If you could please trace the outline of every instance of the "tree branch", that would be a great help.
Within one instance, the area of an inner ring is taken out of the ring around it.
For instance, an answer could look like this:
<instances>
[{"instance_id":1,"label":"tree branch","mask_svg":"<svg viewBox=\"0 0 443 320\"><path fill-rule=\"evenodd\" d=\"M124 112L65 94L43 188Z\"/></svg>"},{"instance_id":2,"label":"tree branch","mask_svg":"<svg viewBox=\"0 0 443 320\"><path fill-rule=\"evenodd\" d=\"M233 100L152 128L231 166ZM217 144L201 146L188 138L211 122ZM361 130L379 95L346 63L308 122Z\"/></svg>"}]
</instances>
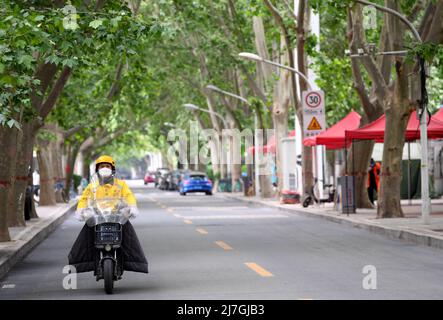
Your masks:
<instances>
[{"instance_id":1,"label":"tree branch","mask_svg":"<svg viewBox=\"0 0 443 320\"><path fill-rule=\"evenodd\" d=\"M63 140L65 140L69 138L70 137L83 129L84 127L83 125L79 125L69 129L63 132Z\"/></svg>"},{"instance_id":2,"label":"tree branch","mask_svg":"<svg viewBox=\"0 0 443 320\"><path fill-rule=\"evenodd\" d=\"M207 127L204 123L199 113L195 110L191 110L194 116L197 120L199 124L201 129L203 130L207 128Z\"/></svg>"},{"instance_id":3,"label":"tree branch","mask_svg":"<svg viewBox=\"0 0 443 320\"><path fill-rule=\"evenodd\" d=\"M297 16L293 10L292 10L291 6L288 2L287 0L283 0L283 2L288 10L290 14L296 22L298 20Z\"/></svg>"},{"instance_id":4,"label":"tree branch","mask_svg":"<svg viewBox=\"0 0 443 320\"><path fill-rule=\"evenodd\" d=\"M424 39L427 42L438 43L442 44L443 42L443 0L439 0L436 5L432 21L429 28L427 29L429 30Z\"/></svg>"},{"instance_id":5,"label":"tree branch","mask_svg":"<svg viewBox=\"0 0 443 320\"><path fill-rule=\"evenodd\" d=\"M420 11L424 9L425 7L425 2L422 0L418 0L412 9L410 14L407 16L407 20L413 22L418 18Z\"/></svg>"},{"instance_id":6,"label":"tree branch","mask_svg":"<svg viewBox=\"0 0 443 320\"><path fill-rule=\"evenodd\" d=\"M106 0L97 0L96 5L94 10L97 11L101 10L104 6L106 2Z\"/></svg>"},{"instance_id":7,"label":"tree branch","mask_svg":"<svg viewBox=\"0 0 443 320\"><path fill-rule=\"evenodd\" d=\"M30 96L31 101L34 108L38 111L40 107L49 86L57 71L57 65L50 63L40 63L37 69L35 76L36 79L40 80L40 84L36 86L33 86Z\"/></svg>"},{"instance_id":8,"label":"tree branch","mask_svg":"<svg viewBox=\"0 0 443 320\"><path fill-rule=\"evenodd\" d=\"M374 93L375 93L380 102L384 101L388 96L388 88L387 84L376 63L373 57L368 55L360 58L369 76L373 82ZM352 44L353 48L365 48L365 39L364 32L362 27L363 23L362 6L358 4L355 4L352 10L353 39Z\"/></svg>"},{"instance_id":9,"label":"tree branch","mask_svg":"<svg viewBox=\"0 0 443 320\"><path fill-rule=\"evenodd\" d=\"M433 2L434 1L429 1L429 3L426 9L420 24L418 31L422 39L426 39L427 34L428 34L432 19L433 19L434 14L436 7Z\"/></svg>"},{"instance_id":10,"label":"tree branch","mask_svg":"<svg viewBox=\"0 0 443 320\"><path fill-rule=\"evenodd\" d=\"M385 83L389 83L391 75L392 59L392 57L388 55L380 55L377 59L377 65L380 70L382 75L385 82ZM388 32L388 28L386 23L384 23L382 27L381 35L380 40L380 51L383 52L390 51L391 49L389 36ZM353 48L354 52L358 49L357 48Z\"/></svg>"},{"instance_id":11,"label":"tree branch","mask_svg":"<svg viewBox=\"0 0 443 320\"><path fill-rule=\"evenodd\" d=\"M291 68L295 68L295 63L293 53L290 36L288 30L285 25L282 17L278 10L273 5L269 0L263 0L271 12L277 24L280 28L284 37L285 41L286 50L288 55L289 60L289 64ZM296 111L298 109L297 96L297 86L294 72L290 72L291 81L292 87L292 94L294 102L294 107ZM301 0L300 3L305 3L305 0ZM300 35L298 33L297 42ZM304 14L304 8L303 11L302 17ZM304 34L301 36L304 37ZM300 11L299 16L300 18ZM305 81L300 81L303 82Z\"/></svg>"},{"instance_id":12,"label":"tree branch","mask_svg":"<svg viewBox=\"0 0 443 320\"><path fill-rule=\"evenodd\" d=\"M383 110L381 106L375 105L371 102L362 76L360 67L359 62L355 59L351 59L351 68L353 76L353 87L356 91L362 105L365 114L369 121L374 121L382 114ZM347 29L347 36L349 44L350 51L356 51L357 49L354 41L353 26L352 16L350 10L348 10Z\"/></svg>"},{"instance_id":13,"label":"tree branch","mask_svg":"<svg viewBox=\"0 0 443 320\"><path fill-rule=\"evenodd\" d=\"M59 77L53 87L45 102L42 104L39 110L39 114L44 120L50 112L54 106L63 89L67 82L71 74L72 70L69 66L65 66L61 72L60 76Z\"/></svg>"},{"instance_id":14,"label":"tree branch","mask_svg":"<svg viewBox=\"0 0 443 320\"><path fill-rule=\"evenodd\" d=\"M298 70L302 73L306 75L307 71L306 65L305 42L306 35L305 34L305 16L306 4L307 6L306 0L300 0L298 9L297 32L297 50ZM299 82L301 92L308 89L308 85L304 80Z\"/></svg>"},{"instance_id":15,"label":"tree branch","mask_svg":"<svg viewBox=\"0 0 443 320\"><path fill-rule=\"evenodd\" d=\"M94 142L94 138L91 136L90 136L82 142L80 146L79 151L82 153L89 153L89 151Z\"/></svg>"},{"instance_id":16,"label":"tree branch","mask_svg":"<svg viewBox=\"0 0 443 320\"><path fill-rule=\"evenodd\" d=\"M110 102L113 98L120 90L121 89L120 84L121 76L122 78L123 62L121 58L117 66L115 75L114 80L112 84L109 92L107 98Z\"/></svg>"},{"instance_id":17,"label":"tree branch","mask_svg":"<svg viewBox=\"0 0 443 320\"><path fill-rule=\"evenodd\" d=\"M264 92L260 89L255 81L251 75L243 65L241 65L240 68L247 78L249 86L257 97L259 97L263 102L265 105L267 102L267 98Z\"/></svg>"},{"instance_id":18,"label":"tree branch","mask_svg":"<svg viewBox=\"0 0 443 320\"><path fill-rule=\"evenodd\" d=\"M220 95L220 97L223 103L226 108L228 115L234 123L236 128L237 127L240 130L242 130L242 128L241 124L239 120L235 115L234 111L224 95Z\"/></svg>"}]
</instances>

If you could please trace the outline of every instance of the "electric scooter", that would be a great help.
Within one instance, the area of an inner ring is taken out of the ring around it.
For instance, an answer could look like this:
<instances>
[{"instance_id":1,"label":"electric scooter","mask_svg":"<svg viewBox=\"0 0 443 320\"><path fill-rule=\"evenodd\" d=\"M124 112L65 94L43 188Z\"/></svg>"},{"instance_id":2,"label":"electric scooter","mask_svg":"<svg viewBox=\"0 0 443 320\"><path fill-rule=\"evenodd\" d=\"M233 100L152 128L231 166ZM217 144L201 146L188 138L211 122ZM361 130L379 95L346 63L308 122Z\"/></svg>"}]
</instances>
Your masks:
<instances>
[{"instance_id":1,"label":"electric scooter","mask_svg":"<svg viewBox=\"0 0 443 320\"><path fill-rule=\"evenodd\" d=\"M325 184L323 188L326 194L326 196L322 198L320 198L318 190L319 190L318 180L319 179L315 178L315 183L311 190L311 192L304 195L302 203L303 207L307 207L311 204L317 203L321 203L334 202L335 193L336 191L332 184Z\"/></svg>"}]
</instances>

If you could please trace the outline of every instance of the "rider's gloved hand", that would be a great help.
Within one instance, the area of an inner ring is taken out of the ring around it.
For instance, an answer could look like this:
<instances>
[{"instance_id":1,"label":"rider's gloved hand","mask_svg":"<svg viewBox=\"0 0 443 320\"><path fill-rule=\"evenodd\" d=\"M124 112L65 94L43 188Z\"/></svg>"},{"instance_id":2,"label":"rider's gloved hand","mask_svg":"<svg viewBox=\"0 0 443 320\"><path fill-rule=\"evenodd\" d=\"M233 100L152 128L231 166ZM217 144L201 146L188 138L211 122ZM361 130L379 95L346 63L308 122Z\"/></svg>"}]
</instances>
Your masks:
<instances>
[{"instance_id":1,"label":"rider's gloved hand","mask_svg":"<svg viewBox=\"0 0 443 320\"><path fill-rule=\"evenodd\" d=\"M128 214L128 218L131 219L136 218L139 214L139 212L137 206L129 206Z\"/></svg>"},{"instance_id":2,"label":"rider's gloved hand","mask_svg":"<svg viewBox=\"0 0 443 320\"><path fill-rule=\"evenodd\" d=\"M84 209L78 209L75 213L75 217L76 217L78 221L85 221L87 220L94 215L92 210L91 210L87 208L82 208Z\"/></svg>"},{"instance_id":3,"label":"rider's gloved hand","mask_svg":"<svg viewBox=\"0 0 443 320\"><path fill-rule=\"evenodd\" d=\"M74 215L77 220L80 221L85 221L85 216L84 214L85 210L84 208L82 209L78 209L76 210Z\"/></svg>"}]
</instances>

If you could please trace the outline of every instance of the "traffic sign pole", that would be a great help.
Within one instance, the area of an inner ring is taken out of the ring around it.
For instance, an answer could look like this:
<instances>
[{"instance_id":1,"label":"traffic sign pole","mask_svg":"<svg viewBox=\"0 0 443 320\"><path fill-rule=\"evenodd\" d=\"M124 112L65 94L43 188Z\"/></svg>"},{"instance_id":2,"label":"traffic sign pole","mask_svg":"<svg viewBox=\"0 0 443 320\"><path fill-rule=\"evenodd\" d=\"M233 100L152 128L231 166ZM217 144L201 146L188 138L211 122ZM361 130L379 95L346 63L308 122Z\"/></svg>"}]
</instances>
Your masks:
<instances>
[{"instance_id":1,"label":"traffic sign pole","mask_svg":"<svg viewBox=\"0 0 443 320\"><path fill-rule=\"evenodd\" d=\"M324 101L325 103L324 92L321 90L309 90L302 93L303 121L304 137L313 137L321 133L326 129L325 112ZM317 179L318 194L323 198L323 181L324 177L320 175L319 169L323 171L322 160L323 158L321 153L324 149L315 147L313 149L313 155L315 175ZM319 165L319 160L322 163Z\"/></svg>"}]
</instances>

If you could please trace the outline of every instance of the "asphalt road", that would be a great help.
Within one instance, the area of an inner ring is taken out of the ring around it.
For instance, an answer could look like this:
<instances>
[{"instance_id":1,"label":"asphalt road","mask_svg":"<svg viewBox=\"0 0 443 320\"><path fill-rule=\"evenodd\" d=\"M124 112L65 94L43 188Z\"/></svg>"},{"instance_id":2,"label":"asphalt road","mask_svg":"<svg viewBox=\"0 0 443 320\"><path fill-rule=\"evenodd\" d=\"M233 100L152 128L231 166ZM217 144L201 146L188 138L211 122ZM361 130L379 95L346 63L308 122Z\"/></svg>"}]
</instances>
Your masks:
<instances>
[{"instance_id":1,"label":"asphalt road","mask_svg":"<svg viewBox=\"0 0 443 320\"><path fill-rule=\"evenodd\" d=\"M125 271L123 279L115 283L115 294L106 296L103 289L103 281L97 282L91 273L77 274L77 288L69 290L63 289L63 269L67 262L67 255L82 226L73 216L67 220L19 264L14 267L6 277L0 280L0 299L147 299L151 300L188 299L192 300L211 299L443 299L443 250L385 238L367 231L337 224L331 222L253 205L219 196L208 196L201 194L190 194L183 196L171 191L161 191L145 186L139 181L129 181L137 198L141 214L133 223L149 263L149 275ZM365 289L363 284L368 284L377 289Z\"/></svg>"}]
</instances>

